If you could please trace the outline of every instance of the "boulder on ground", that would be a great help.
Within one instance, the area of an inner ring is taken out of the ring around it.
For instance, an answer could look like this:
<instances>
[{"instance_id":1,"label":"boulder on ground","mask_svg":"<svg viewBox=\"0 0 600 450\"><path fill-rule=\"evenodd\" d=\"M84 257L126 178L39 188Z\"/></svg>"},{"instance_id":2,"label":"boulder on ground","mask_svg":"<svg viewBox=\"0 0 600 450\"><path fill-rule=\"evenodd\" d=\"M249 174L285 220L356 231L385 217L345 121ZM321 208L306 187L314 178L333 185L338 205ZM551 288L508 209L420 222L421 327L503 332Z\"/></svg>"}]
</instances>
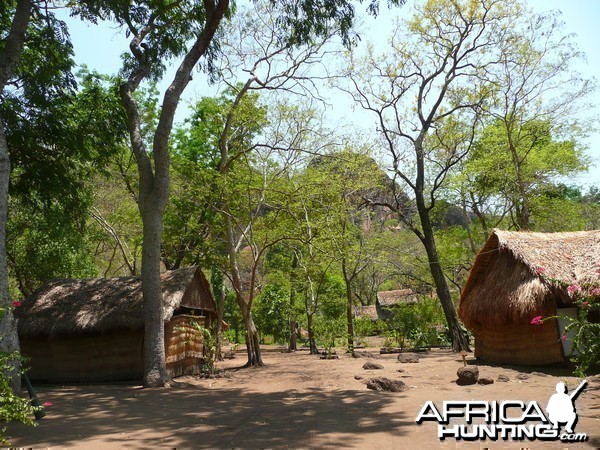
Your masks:
<instances>
[{"instance_id":1,"label":"boulder on ground","mask_svg":"<svg viewBox=\"0 0 600 450\"><path fill-rule=\"evenodd\" d=\"M458 378L455 382L459 385L469 385L476 384L478 380L479 376L479 370L477 366L467 366L465 367L461 367L457 370L457 374Z\"/></svg>"},{"instance_id":2,"label":"boulder on ground","mask_svg":"<svg viewBox=\"0 0 600 450\"><path fill-rule=\"evenodd\" d=\"M418 363L419 359L418 355L410 353L405 353L398 355L398 361L402 363Z\"/></svg>"},{"instance_id":3,"label":"boulder on ground","mask_svg":"<svg viewBox=\"0 0 600 450\"><path fill-rule=\"evenodd\" d=\"M503 374L499 374L501 375L498 375L497 380L499 382L509 382L510 380L510 379L507 375Z\"/></svg>"},{"instance_id":4,"label":"boulder on ground","mask_svg":"<svg viewBox=\"0 0 600 450\"><path fill-rule=\"evenodd\" d=\"M362 351L364 352L356 352L352 355L355 357L359 357L370 358L376 359L380 357L379 356L367 351Z\"/></svg>"},{"instance_id":5,"label":"boulder on ground","mask_svg":"<svg viewBox=\"0 0 600 450\"><path fill-rule=\"evenodd\" d=\"M523 373L519 373L516 377L516 379L523 380L528 380L530 378L528 374Z\"/></svg>"},{"instance_id":6,"label":"boulder on ground","mask_svg":"<svg viewBox=\"0 0 600 450\"><path fill-rule=\"evenodd\" d=\"M493 384L494 382L493 378L489 377L480 377L478 380L478 384L482 385L486 385Z\"/></svg>"},{"instance_id":7,"label":"boulder on ground","mask_svg":"<svg viewBox=\"0 0 600 450\"><path fill-rule=\"evenodd\" d=\"M363 365L363 369L368 370L379 370L384 368L383 365L379 364L369 361L368 361Z\"/></svg>"},{"instance_id":8,"label":"boulder on ground","mask_svg":"<svg viewBox=\"0 0 600 450\"><path fill-rule=\"evenodd\" d=\"M368 380L366 384L368 388L374 390L378 391L401 392L406 391L408 388L405 383L399 380L393 380L383 377L377 378L372 378Z\"/></svg>"}]
</instances>

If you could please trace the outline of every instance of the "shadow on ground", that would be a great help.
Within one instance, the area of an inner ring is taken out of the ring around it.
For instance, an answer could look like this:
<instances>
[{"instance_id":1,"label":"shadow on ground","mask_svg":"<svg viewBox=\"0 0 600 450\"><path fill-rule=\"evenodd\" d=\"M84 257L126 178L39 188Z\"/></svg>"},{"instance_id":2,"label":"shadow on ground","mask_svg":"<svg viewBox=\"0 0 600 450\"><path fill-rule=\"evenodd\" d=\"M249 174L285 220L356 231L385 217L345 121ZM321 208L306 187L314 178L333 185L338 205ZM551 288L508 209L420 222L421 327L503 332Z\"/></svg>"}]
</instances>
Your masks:
<instances>
[{"instance_id":1,"label":"shadow on ground","mask_svg":"<svg viewBox=\"0 0 600 450\"><path fill-rule=\"evenodd\" d=\"M179 383L173 388L145 390L137 386L47 387L40 389L39 396L54 403L36 429L12 423L8 430L12 445L31 447L51 446L58 447L82 445L86 440L99 438L108 445L132 448L146 448L160 446L231 448L235 447L272 448L307 446L323 448L349 448L355 446L362 433L385 432L400 434L404 426L412 426L414 422L403 414L386 414L383 410L389 399L388 395L367 391L346 390L340 391L324 391L311 389L300 392L293 389L272 393L246 392L237 388L213 390L194 385ZM390 394L400 397L404 394Z\"/></svg>"}]
</instances>

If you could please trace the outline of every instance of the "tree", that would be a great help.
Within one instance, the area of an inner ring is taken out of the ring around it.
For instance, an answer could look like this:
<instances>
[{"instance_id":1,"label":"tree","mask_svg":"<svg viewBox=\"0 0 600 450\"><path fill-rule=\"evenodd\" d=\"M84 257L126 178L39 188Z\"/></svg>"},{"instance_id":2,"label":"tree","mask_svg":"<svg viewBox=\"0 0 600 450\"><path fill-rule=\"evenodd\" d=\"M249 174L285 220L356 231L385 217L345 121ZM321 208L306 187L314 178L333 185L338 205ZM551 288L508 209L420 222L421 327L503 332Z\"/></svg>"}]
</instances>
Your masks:
<instances>
[{"instance_id":1,"label":"tree","mask_svg":"<svg viewBox=\"0 0 600 450\"><path fill-rule=\"evenodd\" d=\"M123 143L125 138L124 116L120 112L115 89L97 74L82 73L79 79L78 92L71 86L69 73L73 64L71 58L60 53L52 59L55 50L67 51L71 47L68 42L47 43L34 46L39 54L32 55L29 47L24 53L24 63L38 61L46 66L42 80L29 74L20 74L22 90L11 92L5 99L5 120L9 150L14 163L11 175L10 213L7 234L7 250L11 279L15 281L21 295L28 295L47 280L55 278L96 276L91 242L87 220L92 203L92 180L105 169L108 160ZM42 85L44 96L31 95ZM35 27L29 34L29 40L36 38Z\"/></svg>"},{"instance_id":2,"label":"tree","mask_svg":"<svg viewBox=\"0 0 600 450\"><path fill-rule=\"evenodd\" d=\"M7 269L6 240L6 230L8 215L8 194L11 166L9 150L3 123L0 126L0 307L5 311L0 318L0 352L19 352L19 346L16 323L10 307L8 270ZM17 2L11 21L12 8L4 7L0 10L0 17L3 27L10 22L10 29L0 50L0 95L4 96L7 85L16 72L25 42L25 34L31 18L32 2L28 0L21 0ZM20 377L14 375L12 387L15 392L20 389Z\"/></svg>"},{"instance_id":3,"label":"tree","mask_svg":"<svg viewBox=\"0 0 600 450\"><path fill-rule=\"evenodd\" d=\"M168 200L170 167L169 142L175 114L180 97L191 79L191 74L201 57L212 52L211 43L222 19L229 13L229 0L206 1L201 4L189 1L184 1L166 4L144 1L129 5L108 1L82 2L77 5L76 12L91 20L110 18L126 29L126 34L131 37L129 49L132 54L125 58L123 71L125 78L120 87L121 100L126 113L131 149L136 158L139 174L138 204L143 224L142 265L141 271L145 321L144 353L144 387L164 386L168 381L165 358L163 308L160 280L161 245L163 222L163 213ZM181 62L162 100L158 121L152 137L151 153L143 136L143 125L139 102L135 95L142 82L160 78L163 74L165 61L174 58L181 58Z\"/></svg>"},{"instance_id":4,"label":"tree","mask_svg":"<svg viewBox=\"0 0 600 450\"><path fill-rule=\"evenodd\" d=\"M346 304L345 315L348 351L354 354L354 329L353 324L355 299L354 288L357 278L374 261L377 250L373 246L377 241L368 238L372 233L371 217L372 211L365 207L361 207L363 197L378 191L382 191L390 184L386 174L381 172L376 162L362 151L357 152L348 150L330 153L313 159L306 170L308 175L312 172L312 183L318 182L317 193L320 202L311 212L312 218L320 229L320 250L328 254L330 258L338 263L344 280Z\"/></svg>"},{"instance_id":5,"label":"tree","mask_svg":"<svg viewBox=\"0 0 600 450\"><path fill-rule=\"evenodd\" d=\"M401 183L410 193L416 207L416 220L406 216L401 208L391 203L386 205L397 211L400 220L414 232L426 250L429 267L452 336L453 350L458 351L468 348L468 344L461 330L438 252L431 216L442 187L454 167L467 155L475 137L483 103L489 98L491 89L484 76L505 53L512 20L520 13L517 4L509 1L427 1L406 25L410 35L397 32L391 40L392 54L379 59L370 52L365 59L349 68L351 88L345 88L362 107L375 115L380 136L392 163L395 183Z\"/></svg>"},{"instance_id":6,"label":"tree","mask_svg":"<svg viewBox=\"0 0 600 450\"><path fill-rule=\"evenodd\" d=\"M168 146L178 101L191 78L191 73L202 56L208 55L205 67L211 70L219 43L213 39L222 21L230 12L229 0L206 0L202 2L180 1L166 4L152 1L140 1L128 6L113 0L84 1L77 4L76 12L93 21L99 18L111 18L126 29L126 33L131 36L130 47L131 55L125 59L124 69L126 79L121 86L121 98L127 114L132 149L138 165L140 183L138 204L143 221L142 282L145 315L144 386L161 386L167 382L163 332L164 328L160 284L160 250L164 210L168 201L170 156ZM290 45L300 45L315 35L325 34L330 22L339 23L343 39L348 42L355 9L345 0L324 1L304 0L298 4L284 4L277 23L288 25L289 34L283 39ZM134 94L144 80L159 78L163 74L165 61L179 57L183 59L163 99L150 153L142 137L139 107ZM370 12L377 13L377 2L370 5Z\"/></svg>"},{"instance_id":7,"label":"tree","mask_svg":"<svg viewBox=\"0 0 600 450\"><path fill-rule=\"evenodd\" d=\"M584 122L581 113L586 110L585 98L594 88L594 83L581 77L573 68L574 63L582 59L582 55L573 43L570 36L564 34L558 13L534 14L523 9L523 13L512 25L512 31L508 39L510 46L506 56L487 71L486 77L489 83L495 85L494 94L484 105L485 114L492 119L482 145L492 144L494 150L487 153L502 155L508 163L505 168L504 194L510 199L514 226L519 229L533 229L534 225L531 221L531 204L532 190L551 176L567 175L584 168L581 151L574 146L579 134L585 134L588 124Z\"/></svg>"},{"instance_id":8,"label":"tree","mask_svg":"<svg viewBox=\"0 0 600 450\"><path fill-rule=\"evenodd\" d=\"M553 195L546 195L558 187L557 182L562 177L569 176L585 169L586 161L581 151L573 140L557 141L550 130L558 127L558 123L532 121L522 124L519 130L511 126L508 131L505 120L494 119L481 133L464 165L461 173L456 176L455 184L466 210L473 213L477 218L485 239L490 230L507 219L509 228L549 231L553 230L536 224L536 214L541 219L546 209L550 207L549 201ZM507 132L516 134L512 137L507 136Z\"/></svg>"}]
</instances>

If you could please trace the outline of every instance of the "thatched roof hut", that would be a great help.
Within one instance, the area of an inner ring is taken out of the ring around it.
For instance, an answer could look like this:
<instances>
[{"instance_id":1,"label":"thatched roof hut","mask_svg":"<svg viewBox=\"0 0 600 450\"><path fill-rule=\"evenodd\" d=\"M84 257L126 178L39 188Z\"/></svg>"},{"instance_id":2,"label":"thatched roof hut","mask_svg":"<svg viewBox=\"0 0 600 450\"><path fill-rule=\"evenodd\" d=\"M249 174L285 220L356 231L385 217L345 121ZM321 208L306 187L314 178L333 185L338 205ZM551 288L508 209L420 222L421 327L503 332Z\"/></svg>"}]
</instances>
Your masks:
<instances>
[{"instance_id":1,"label":"thatched roof hut","mask_svg":"<svg viewBox=\"0 0 600 450\"><path fill-rule=\"evenodd\" d=\"M557 233L514 232L495 230L478 254L461 295L459 314L462 321L475 335L475 355L490 361L511 363L544 364L564 361L567 352L561 344L559 324L556 320L545 322L541 325L531 325L530 320L537 315L547 316L559 314L574 315L576 311L573 299L566 289L568 285L600 281L598 270L600 262L600 231Z\"/></svg>"},{"instance_id":2,"label":"thatched roof hut","mask_svg":"<svg viewBox=\"0 0 600 450\"><path fill-rule=\"evenodd\" d=\"M378 317L383 320L391 320L394 315L394 308L400 307L401 305L414 304L418 303L419 299L417 295L410 289L399 289L401 290L382 291L378 292L377 295L376 306Z\"/></svg>"},{"instance_id":3,"label":"thatched roof hut","mask_svg":"<svg viewBox=\"0 0 600 450\"><path fill-rule=\"evenodd\" d=\"M17 308L18 328L23 353L31 358L31 378L52 381L98 381L137 378L141 378L143 364L142 349L144 322L142 289L140 277L119 277L104 279L55 280L44 285L23 301L21 306ZM185 372L196 371L203 352L201 335L197 335L189 324L193 320L207 326L216 318L216 305L205 276L197 266L165 272L161 276L161 285L163 294L167 364L172 376L180 375Z\"/></svg>"},{"instance_id":4,"label":"thatched roof hut","mask_svg":"<svg viewBox=\"0 0 600 450\"><path fill-rule=\"evenodd\" d=\"M413 303L417 303L419 300L417 295L410 289L399 289L401 290L381 291L377 293L377 302L383 307L393 307L402 304Z\"/></svg>"},{"instance_id":5,"label":"thatched roof hut","mask_svg":"<svg viewBox=\"0 0 600 450\"><path fill-rule=\"evenodd\" d=\"M379 318L377 312L376 305L369 305L365 306L354 306L354 318L366 318L376 322Z\"/></svg>"}]
</instances>

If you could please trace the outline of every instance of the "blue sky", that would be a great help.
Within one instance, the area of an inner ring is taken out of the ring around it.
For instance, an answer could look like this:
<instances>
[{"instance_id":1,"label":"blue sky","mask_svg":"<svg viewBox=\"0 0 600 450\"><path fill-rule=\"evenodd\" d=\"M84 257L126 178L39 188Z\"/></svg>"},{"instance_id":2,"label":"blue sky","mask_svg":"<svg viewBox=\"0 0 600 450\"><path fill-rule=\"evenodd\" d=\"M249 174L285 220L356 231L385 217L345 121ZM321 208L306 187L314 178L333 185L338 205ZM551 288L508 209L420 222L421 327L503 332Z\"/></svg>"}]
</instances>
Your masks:
<instances>
[{"instance_id":1,"label":"blue sky","mask_svg":"<svg viewBox=\"0 0 600 450\"><path fill-rule=\"evenodd\" d=\"M597 47L600 42L600 0L526 0L527 5L538 11L560 10L565 24L565 32L576 34L574 40L587 57L587 62L580 64L577 68L585 78L597 77L600 72L600 52ZM76 61L102 73L115 73L120 67L120 54L127 51L128 42L121 31L106 25L95 26L62 16L68 23L75 50ZM588 173L577 178L576 183L586 186L595 185L600 186L600 130L597 129L583 144L588 147L588 153L593 165ZM217 88L209 86L202 74L196 74L193 81L184 94L183 101L177 116L178 121L186 117L187 106L203 96L214 95ZM369 32L367 38L374 41L387 39L388 33L385 27L377 28L378 33ZM594 105L600 105L600 88L590 99ZM594 113L595 123L589 124L597 128L599 127L600 108ZM166 78L175 71L174 65ZM392 12L402 15L402 9Z\"/></svg>"}]
</instances>

